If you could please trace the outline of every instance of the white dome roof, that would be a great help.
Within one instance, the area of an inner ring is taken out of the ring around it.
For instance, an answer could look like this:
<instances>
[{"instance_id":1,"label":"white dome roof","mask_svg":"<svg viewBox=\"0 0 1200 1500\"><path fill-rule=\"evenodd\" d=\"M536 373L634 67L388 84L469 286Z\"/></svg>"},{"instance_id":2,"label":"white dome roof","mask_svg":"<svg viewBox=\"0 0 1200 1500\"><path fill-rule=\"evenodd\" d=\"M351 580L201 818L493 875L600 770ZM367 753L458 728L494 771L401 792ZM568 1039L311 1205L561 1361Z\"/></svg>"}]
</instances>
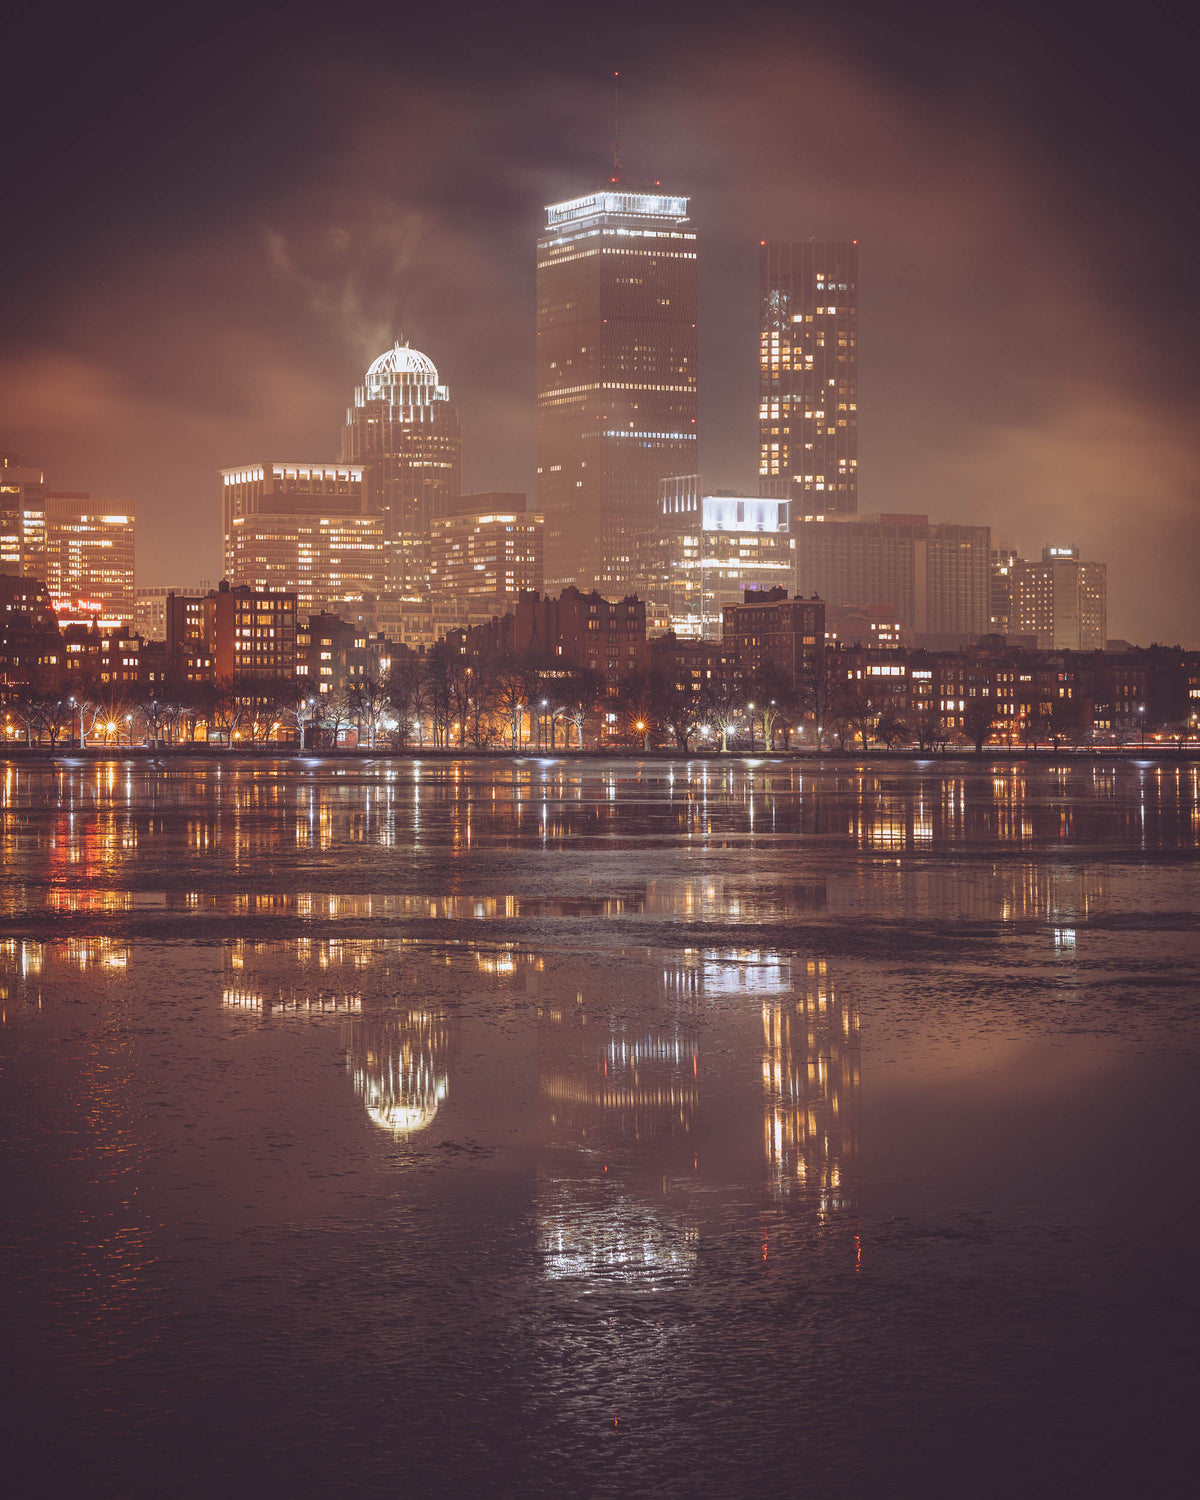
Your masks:
<instances>
[{"instance_id":1,"label":"white dome roof","mask_svg":"<svg viewBox=\"0 0 1200 1500\"><path fill-rule=\"evenodd\" d=\"M387 350L373 361L367 373L367 383L380 382L380 377L399 374L416 375L421 383L438 384L438 372L433 362L425 354L397 341L392 349Z\"/></svg>"}]
</instances>

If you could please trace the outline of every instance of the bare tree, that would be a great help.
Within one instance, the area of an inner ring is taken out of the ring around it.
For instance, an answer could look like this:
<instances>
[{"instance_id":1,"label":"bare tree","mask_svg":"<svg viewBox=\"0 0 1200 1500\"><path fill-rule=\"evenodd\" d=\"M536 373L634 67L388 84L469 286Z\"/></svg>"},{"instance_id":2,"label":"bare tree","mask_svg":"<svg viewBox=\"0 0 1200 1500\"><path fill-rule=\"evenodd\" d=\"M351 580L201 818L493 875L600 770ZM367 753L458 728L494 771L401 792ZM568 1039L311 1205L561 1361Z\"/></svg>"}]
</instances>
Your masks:
<instances>
[{"instance_id":1,"label":"bare tree","mask_svg":"<svg viewBox=\"0 0 1200 1500\"><path fill-rule=\"evenodd\" d=\"M1054 754L1057 754L1063 744L1077 744L1082 732L1082 715L1080 703L1073 699L1056 699L1046 724Z\"/></svg>"},{"instance_id":2,"label":"bare tree","mask_svg":"<svg viewBox=\"0 0 1200 1500\"><path fill-rule=\"evenodd\" d=\"M579 667L571 670L562 681L559 690L559 700L562 712L576 731L577 748L582 750L584 746L584 727L587 720L596 710L605 697L605 680L602 674L590 667Z\"/></svg>"},{"instance_id":3,"label":"bare tree","mask_svg":"<svg viewBox=\"0 0 1200 1500\"><path fill-rule=\"evenodd\" d=\"M631 743L640 743L643 749L648 750L658 735L661 694L654 677L641 669L623 675L618 688L617 703L621 717L623 737Z\"/></svg>"},{"instance_id":4,"label":"bare tree","mask_svg":"<svg viewBox=\"0 0 1200 1500\"><path fill-rule=\"evenodd\" d=\"M784 717L792 695L791 683L788 678L774 662L768 660L760 663L747 679L745 687L746 696L755 706L752 712L762 722L764 749L769 752L773 747L776 726Z\"/></svg>"},{"instance_id":5,"label":"bare tree","mask_svg":"<svg viewBox=\"0 0 1200 1500\"><path fill-rule=\"evenodd\" d=\"M717 734L721 752L728 752L730 735L734 732L742 713L742 699L730 675L723 671L706 684L702 693L699 707L701 719L711 725Z\"/></svg>"},{"instance_id":6,"label":"bare tree","mask_svg":"<svg viewBox=\"0 0 1200 1500\"><path fill-rule=\"evenodd\" d=\"M367 747L375 748L379 722L387 706L388 698L387 685L378 677L368 676L355 680L350 689L350 709L358 723L360 744L363 738L364 728Z\"/></svg>"},{"instance_id":7,"label":"bare tree","mask_svg":"<svg viewBox=\"0 0 1200 1500\"><path fill-rule=\"evenodd\" d=\"M843 727L843 746L848 732L851 743L857 736L865 753L869 747L869 740L878 718L869 690L860 679L848 679L839 689L832 706L832 715L835 722L840 721Z\"/></svg>"},{"instance_id":8,"label":"bare tree","mask_svg":"<svg viewBox=\"0 0 1200 1500\"><path fill-rule=\"evenodd\" d=\"M398 719L392 737L398 748L405 748L410 741L415 723L419 721L423 708L423 660L415 655L407 652L394 658L386 683L387 701Z\"/></svg>"},{"instance_id":9,"label":"bare tree","mask_svg":"<svg viewBox=\"0 0 1200 1500\"><path fill-rule=\"evenodd\" d=\"M919 750L923 753L929 753L935 750L944 750L949 737L949 731L944 719L936 709L931 707L923 710L915 717L913 727Z\"/></svg>"},{"instance_id":10,"label":"bare tree","mask_svg":"<svg viewBox=\"0 0 1200 1500\"><path fill-rule=\"evenodd\" d=\"M963 731L974 745L976 754L981 754L985 742L991 733L995 723L995 712L993 703L990 697L982 696L968 700L963 716Z\"/></svg>"},{"instance_id":11,"label":"bare tree","mask_svg":"<svg viewBox=\"0 0 1200 1500\"><path fill-rule=\"evenodd\" d=\"M817 738L817 748L821 749L832 726L840 688L845 678L839 675L836 653L830 648L819 649L807 660L798 685L798 694L802 711L813 719Z\"/></svg>"},{"instance_id":12,"label":"bare tree","mask_svg":"<svg viewBox=\"0 0 1200 1500\"><path fill-rule=\"evenodd\" d=\"M908 724L901 716L890 710L882 713L875 726L875 733L877 738L889 752L907 739L909 732Z\"/></svg>"},{"instance_id":13,"label":"bare tree","mask_svg":"<svg viewBox=\"0 0 1200 1500\"><path fill-rule=\"evenodd\" d=\"M424 679L428 706L432 721L434 745L443 747L448 744L450 724L453 716L454 694L454 682L459 658L444 639L436 642L426 658Z\"/></svg>"},{"instance_id":14,"label":"bare tree","mask_svg":"<svg viewBox=\"0 0 1200 1500\"><path fill-rule=\"evenodd\" d=\"M332 747L336 748L343 734L353 725L353 715L349 694L345 688L336 688L318 698L317 709L322 727L330 734Z\"/></svg>"},{"instance_id":15,"label":"bare tree","mask_svg":"<svg viewBox=\"0 0 1200 1500\"><path fill-rule=\"evenodd\" d=\"M233 737L239 726L243 712L243 701L232 679L220 679L213 682L205 704L207 723L210 730L216 729L223 738L227 748L232 746Z\"/></svg>"},{"instance_id":16,"label":"bare tree","mask_svg":"<svg viewBox=\"0 0 1200 1500\"><path fill-rule=\"evenodd\" d=\"M496 689L497 705L509 728L511 749L519 749L521 727L529 701L529 684L527 674L511 661L505 661L497 672Z\"/></svg>"},{"instance_id":17,"label":"bare tree","mask_svg":"<svg viewBox=\"0 0 1200 1500\"><path fill-rule=\"evenodd\" d=\"M677 748L688 754L699 723L699 706L698 697L689 684L681 684L660 670L653 673L652 680L656 718L671 729Z\"/></svg>"}]
</instances>

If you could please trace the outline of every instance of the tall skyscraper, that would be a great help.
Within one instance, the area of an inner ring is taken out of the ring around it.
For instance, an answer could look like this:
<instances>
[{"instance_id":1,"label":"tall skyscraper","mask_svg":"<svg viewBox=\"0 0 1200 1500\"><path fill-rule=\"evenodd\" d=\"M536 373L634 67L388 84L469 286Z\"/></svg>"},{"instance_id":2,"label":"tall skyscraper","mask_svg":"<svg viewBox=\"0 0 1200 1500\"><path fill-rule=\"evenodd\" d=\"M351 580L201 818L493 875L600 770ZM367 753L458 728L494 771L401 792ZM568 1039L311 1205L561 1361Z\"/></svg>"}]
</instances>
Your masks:
<instances>
[{"instance_id":1,"label":"tall skyscraper","mask_svg":"<svg viewBox=\"0 0 1200 1500\"><path fill-rule=\"evenodd\" d=\"M372 363L348 410L341 445L343 460L368 467L370 509L383 517L387 552L387 588L407 594L427 594L431 523L462 490L463 445L460 419L431 359L422 353L398 342Z\"/></svg>"},{"instance_id":2,"label":"tall skyscraper","mask_svg":"<svg viewBox=\"0 0 1200 1500\"><path fill-rule=\"evenodd\" d=\"M812 517L854 515L858 509L857 464L857 242L762 243L760 261L760 493L790 501L793 524Z\"/></svg>"},{"instance_id":3,"label":"tall skyscraper","mask_svg":"<svg viewBox=\"0 0 1200 1500\"><path fill-rule=\"evenodd\" d=\"M547 206L547 226L537 242L537 508L545 517L545 573L551 590L572 583L607 594L622 593L631 576L631 535L655 520L661 479L697 470L697 237L687 218L687 198L615 186Z\"/></svg>"}]
</instances>

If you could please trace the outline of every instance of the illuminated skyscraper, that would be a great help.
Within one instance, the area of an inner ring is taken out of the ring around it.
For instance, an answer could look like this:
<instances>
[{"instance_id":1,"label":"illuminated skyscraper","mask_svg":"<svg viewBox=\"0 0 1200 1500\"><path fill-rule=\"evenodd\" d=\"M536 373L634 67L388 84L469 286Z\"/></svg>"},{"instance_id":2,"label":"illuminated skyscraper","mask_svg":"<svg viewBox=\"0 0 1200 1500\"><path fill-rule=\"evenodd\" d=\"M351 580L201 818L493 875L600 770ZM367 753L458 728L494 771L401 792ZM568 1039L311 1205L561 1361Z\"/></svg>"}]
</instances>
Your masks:
<instances>
[{"instance_id":1,"label":"illuminated skyscraper","mask_svg":"<svg viewBox=\"0 0 1200 1500\"><path fill-rule=\"evenodd\" d=\"M383 587L386 557L382 519L367 513L367 487L363 466L355 463L312 463L275 461L222 470L225 578L235 586L245 585L260 592L289 591L296 593L300 615L341 607L345 599L356 600Z\"/></svg>"},{"instance_id":2,"label":"illuminated skyscraper","mask_svg":"<svg viewBox=\"0 0 1200 1500\"><path fill-rule=\"evenodd\" d=\"M45 581L45 537L44 474L39 468L22 465L19 458L12 454L0 454L0 573L30 576Z\"/></svg>"},{"instance_id":3,"label":"illuminated skyscraper","mask_svg":"<svg viewBox=\"0 0 1200 1500\"><path fill-rule=\"evenodd\" d=\"M524 493L489 492L460 497L450 504L450 513L432 523L430 594L437 620L466 625L514 610L521 592L541 592L543 581L543 517L527 511Z\"/></svg>"},{"instance_id":4,"label":"illuminated skyscraper","mask_svg":"<svg viewBox=\"0 0 1200 1500\"><path fill-rule=\"evenodd\" d=\"M46 583L60 617L96 615L117 622L132 622L134 611L134 517L117 502L93 500L87 493L45 492Z\"/></svg>"},{"instance_id":5,"label":"illuminated skyscraper","mask_svg":"<svg viewBox=\"0 0 1200 1500\"><path fill-rule=\"evenodd\" d=\"M432 361L426 355L398 342L373 362L355 393L342 434L342 459L369 468L370 509L383 517L387 552L387 588L406 594L424 594L428 591L431 523L462 490L462 437L459 417Z\"/></svg>"},{"instance_id":6,"label":"illuminated skyscraper","mask_svg":"<svg viewBox=\"0 0 1200 1500\"><path fill-rule=\"evenodd\" d=\"M695 231L689 227L686 198L614 187L548 206L546 228L538 240L537 271L538 511L545 516L545 574L551 590L573 583L582 589L621 594L631 579L631 534L655 521L661 479L697 471L697 256Z\"/></svg>"},{"instance_id":7,"label":"illuminated skyscraper","mask_svg":"<svg viewBox=\"0 0 1200 1500\"><path fill-rule=\"evenodd\" d=\"M809 240L794 244L762 243L760 259L760 492L765 495L790 500L793 524L809 517L854 515L858 509L857 464L857 242L825 243Z\"/></svg>"}]
</instances>

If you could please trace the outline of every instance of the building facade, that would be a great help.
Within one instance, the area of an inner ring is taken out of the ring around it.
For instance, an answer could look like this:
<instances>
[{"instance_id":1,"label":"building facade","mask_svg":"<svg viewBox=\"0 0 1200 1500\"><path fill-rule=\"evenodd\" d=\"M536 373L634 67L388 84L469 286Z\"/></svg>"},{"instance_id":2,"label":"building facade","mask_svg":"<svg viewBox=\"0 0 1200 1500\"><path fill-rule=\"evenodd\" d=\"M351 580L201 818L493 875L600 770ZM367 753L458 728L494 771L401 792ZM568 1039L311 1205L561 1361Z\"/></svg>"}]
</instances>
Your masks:
<instances>
[{"instance_id":1,"label":"building facade","mask_svg":"<svg viewBox=\"0 0 1200 1500\"><path fill-rule=\"evenodd\" d=\"M224 576L234 584L250 581L237 576L236 537L239 524L258 517L307 519L358 516L368 512L368 493L362 464L286 461L280 459L221 470L221 490Z\"/></svg>"},{"instance_id":2,"label":"building facade","mask_svg":"<svg viewBox=\"0 0 1200 1500\"><path fill-rule=\"evenodd\" d=\"M295 593L257 591L222 580L218 588L201 598L171 595L167 601L166 661L168 674L175 682L230 681L238 682L289 679L296 675L297 605Z\"/></svg>"},{"instance_id":3,"label":"building facade","mask_svg":"<svg viewBox=\"0 0 1200 1500\"><path fill-rule=\"evenodd\" d=\"M116 502L94 501L88 493L45 491L45 581L61 621L69 617L80 618L95 616L115 623L132 622L135 600L134 573L134 517Z\"/></svg>"},{"instance_id":4,"label":"building facade","mask_svg":"<svg viewBox=\"0 0 1200 1500\"><path fill-rule=\"evenodd\" d=\"M571 585L556 597L528 593L521 596L513 613L468 630L465 647L472 656L510 656L545 667L584 668L596 671L614 688L624 674L648 666L645 602L632 596L611 602L595 592L584 593Z\"/></svg>"},{"instance_id":5,"label":"building facade","mask_svg":"<svg viewBox=\"0 0 1200 1500\"><path fill-rule=\"evenodd\" d=\"M633 583L646 600L648 628L652 635L672 631L678 638L720 638L723 605L738 601L747 587L792 586L795 574L795 543L789 532L789 508L787 500L719 494L702 495L699 475L665 479L660 488L660 517L656 526L635 534Z\"/></svg>"},{"instance_id":6,"label":"building facade","mask_svg":"<svg viewBox=\"0 0 1200 1500\"><path fill-rule=\"evenodd\" d=\"M631 537L655 521L660 481L670 475L695 472L697 447L697 248L684 197L632 190L618 185L547 206L547 224L537 246L537 510L545 516L545 572L549 588L571 584L608 593L626 588L632 575Z\"/></svg>"},{"instance_id":7,"label":"building facade","mask_svg":"<svg viewBox=\"0 0 1200 1500\"><path fill-rule=\"evenodd\" d=\"M825 605L820 599L789 599L785 588L774 588L760 591L748 590L742 602L726 605L721 616L724 653L736 662L738 672L745 677L768 665L792 688L798 688L811 679L825 655Z\"/></svg>"},{"instance_id":8,"label":"building facade","mask_svg":"<svg viewBox=\"0 0 1200 1500\"><path fill-rule=\"evenodd\" d=\"M820 242L812 239L796 243L762 243L760 254L760 492L790 501L794 521L813 517L853 515L858 511L857 329L858 242Z\"/></svg>"},{"instance_id":9,"label":"building facade","mask_svg":"<svg viewBox=\"0 0 1200 1500\"><path fill-rule=\"evenodd\" d=\"M0 454L0 574L24 575L45 581L46 560L45 519L45 479L42 469L22 464L17 454Z\"/></svg>"},{"instance_id":10,"label":"building facade","mask_svg":"<svg viewBox=\"0 0 1200 1500\"><path fill-rule=\"evenodd\" d=\"M1033 637L1041 650L1104 650L1107 630L1107 572L1105 563L1080 561L1078 547L1049 546L1043 549L1041 562L1018 560L1011 565L1011 633Z\"/></svg>"},{"instance_id":11,"label":"building facade","mask_svg":"<svg viewBox=\"0 0 1200 1500\"><path fill-rule=\"evenodd\" d=\"M451 616L451 626L476 623L478 619L513 609L521 592L542 592L544 517L527 510L524 493L488 492L460 497L450 502L448 514L433 521L431 533L430 596L436 619Z\"/></svg>"},{"instance_id":12,"label":"building facade","mask_svg":"<svg viewBox=\"0 0 1200 1500\"><path fill-rule=\"evenodd\" d=\"M797 586L800 594L816 594L832 605L858 608L892 606L904 631L929 643L977 638L989 632L991 596L990 528L929 522L927 515L886 514L860 519L804 519L792 526L797 542Z\"/></svg>"},{"instance_id":13,"label":"building facade","mask_svg":"<svg viewBox=\"0 0 1200 1500\"><path fill-rule=\"evenodd\" d=\"M294 591L301 616L329 609L337 610L383 588L385 568L384 519L373 515L317 515L263 514L233 518L232 579L258 592Z\"/></svg>"},{"instance_id":14,"label":"building facade","mask_svg":"<svg viewBox=\"0 0 1200 1500\"><path fill-rule=\"evenodd\" d=\"M170 596L202 598L210 591L211 584L203 581L198 587L174 589L163 586L136 589L133 620L134 629L144 641L166 642L167 634L167 601Z\"/></svg>"},{"instance_id":15,"label":"building facade","mask_svg":"<svg viewBox=\"0 0 1200 1500\"><path fill-rule=\"evenodd\" d=\"M1010 548L993 548L990 555L990 568L991 572L990 589L989 633L1007 637L1011 632L1010 620L1012 604L1012 569L1020 559L1017 551Z\"/></svg>"},{"instance_id":16,"label":"building facade","mask_svg":"<svg viewBox=\"0 0 1200 1500\"><path fill-rule=\"evenodd\" d=\"M431 524L462 491L463 447L460 418L431 358L398 342L373 362L355 393L342 433L342 459L364 466L369 473L370 511L382 518L387 552L386 587L393 592L422 594L428 591Z\"/></svg>"}]
</instances>

